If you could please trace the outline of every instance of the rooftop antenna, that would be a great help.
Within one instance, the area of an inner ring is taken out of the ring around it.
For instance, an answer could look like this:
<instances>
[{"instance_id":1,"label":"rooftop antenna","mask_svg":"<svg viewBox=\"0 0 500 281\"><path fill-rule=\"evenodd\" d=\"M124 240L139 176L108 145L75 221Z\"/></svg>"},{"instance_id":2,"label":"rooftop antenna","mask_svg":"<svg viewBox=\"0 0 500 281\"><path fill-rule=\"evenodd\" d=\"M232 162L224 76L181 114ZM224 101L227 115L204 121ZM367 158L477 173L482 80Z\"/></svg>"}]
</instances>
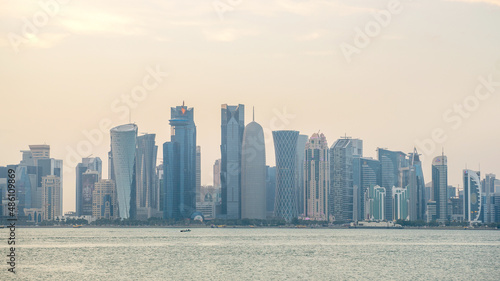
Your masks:
<instances>
[{"instance_id":1,"label":"rooftop antenna","mask_svg":"<svg viewBox=\"0 0 500 281\"><path fill-rule=\"evenodd\" d=\"M182 105L184 108L185 104L185 101L183 99L183 103Z\"/></svg>"}]
</instances>

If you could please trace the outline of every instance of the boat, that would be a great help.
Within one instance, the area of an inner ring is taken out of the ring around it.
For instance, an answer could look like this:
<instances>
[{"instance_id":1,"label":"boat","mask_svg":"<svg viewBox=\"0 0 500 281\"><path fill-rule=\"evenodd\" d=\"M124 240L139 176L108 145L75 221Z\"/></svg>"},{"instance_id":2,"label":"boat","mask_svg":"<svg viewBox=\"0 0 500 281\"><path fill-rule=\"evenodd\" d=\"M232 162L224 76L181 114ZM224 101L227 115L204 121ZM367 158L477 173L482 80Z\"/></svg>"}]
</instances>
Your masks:
<instances>
[{"instance_id":1,"label":"boat","mask_svg":"<svg viewBox=\"0 0 500 281\"><path fill-rule=\"evenodd\" d=\"M73 228L80 228L84 225L73 225Z\"/></svg>"},{"instance_id":2,"label":"boat","mask_svg":"<svg viewBox=\"0 0 500 281\"><path fill-rule=\"evenodd\" d=\"M352 228L373 228L378 229L376 228L393 229L401 229L404 227L403 226L399 224L395 224L394 222L390 221L359 221L357 222L353 222L347 227Z\"/></svg>"},{"instance_id":3,"label":"boat","mask_svg":"<svg viewBox=\"0 0 500 281\"><path fill-rule=\"evenodd\" d=\"M189 232L192 230L188 229L184 229L180 230L180 232Z\"/></svg>"}]
</instances>

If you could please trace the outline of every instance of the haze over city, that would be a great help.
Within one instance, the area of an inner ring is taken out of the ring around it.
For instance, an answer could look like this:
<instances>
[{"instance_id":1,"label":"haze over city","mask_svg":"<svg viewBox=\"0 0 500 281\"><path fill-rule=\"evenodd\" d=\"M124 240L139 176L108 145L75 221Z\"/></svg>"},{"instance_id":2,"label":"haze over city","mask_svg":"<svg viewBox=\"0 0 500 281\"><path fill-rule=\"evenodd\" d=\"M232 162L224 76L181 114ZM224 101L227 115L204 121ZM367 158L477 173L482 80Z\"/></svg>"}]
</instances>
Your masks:
<instances>
[{"instance_id":1,"label":"haze over city","mask_svg":"<svg viewBox=\"0 0 500 281\"><path fill-rule=\"evenodd\" d=\"M155 133L161 159L163 142L170 140L170 108L183 104L194 108L194 118L197 128L197 143L202 149L202 184L212 184L212 165L220 156L220 104L244 104L246 108L246 124L252 120L251 107L255 106L255 120L261 124L266 134L266 156L268 165L274 165L274 148L269 131L280 129L297 130L308 136L320 131L327 137L329 147L338 138L345 135L364 140L364 156L376 158L376 147L409 153L415 146L423 156L423 169L426 181L431 181L431 159L444 151L448 158L449 185L462 186L461 171L466 167L486 173L500 173L498 158L500 132L494 125L499 118L500 48L500 0L469 1L397 1L399 6L386 22L363 46L356 45L357 29L363 30L376 18L372 14L388 11L388 1L242 1L223 12L211 1L175 1L169 4L162 1L129 2L119 1L71 1L60 5L44 22L34 16L45 10L35 1L4 1L0 15L2 19L0 45L0 83L3 87L0 135L0 165L18 163L21 158L20 150L27 150L30 144L48 144L51 148L51 157L64 160L64 211L75 210L75 163L71 165L68 151L76 151L79 144L89 140L86 131L101 134L88 153L103 160L103 176L107 175L107 154L110 148L109 128L133 121L141 132ZM131 94L141 85L148 90L137 99ZM346 43L357 48L357 52L346 55ZM107 130L100 130L100 122L110 119ZM441 141L423 142L434 136Z\"/></svg>"}]
</instances>

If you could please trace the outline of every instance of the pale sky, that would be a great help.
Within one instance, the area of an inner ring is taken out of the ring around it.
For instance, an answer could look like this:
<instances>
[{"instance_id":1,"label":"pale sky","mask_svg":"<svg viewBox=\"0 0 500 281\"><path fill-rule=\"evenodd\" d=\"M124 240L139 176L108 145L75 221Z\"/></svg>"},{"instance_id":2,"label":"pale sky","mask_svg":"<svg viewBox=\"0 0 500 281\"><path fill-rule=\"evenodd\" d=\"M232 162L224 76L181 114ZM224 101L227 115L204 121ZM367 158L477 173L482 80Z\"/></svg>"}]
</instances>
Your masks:
<instances>
[{"instance_id":1,"label":"pale sky","mask_svg":"<svg viewBox=\"0 0 500 281\"><path fill-rule=\"evenodd\" d=\"M268 132L275 129L293 129L307 135L320 131L324 133L330 146L338 137L346 135L364 140L364 156L376 158L377 146L410 153L415 145L424 156L425 180L431 182L431 160L443 149L448 158L449 185L462 186L461 172L464 167L500 175L500 129L500 0L421 1L359 0L290 0L94 1L67 1L41 0L53 4L43 8L35 1L0 0L0 82L2 97L0 136L0 166L20 163L21 152L31 144L50 144L52 157L64 160L64 212L75 210L75 162L68 151L72 150L101 157L104 166L103 177L107 178L107 153L109 149L109 130L105 129L92 144L82 131L98 132L100 122L110 120L108 127L128 123L129 116L122 109L132 108L131 120L137 124L140 132L156 133L160 159L162 143L170 139L170 107L183 104L194 108L199 142L202 148L202 184L212 184L212 164L220 155L220 104L240 104L246 105L246 123L251 122L251 107L255 106L256 121ZM268 165L274 165L273 143L269 137L266 147ZM434 130L437 142L423 147L421 141L431 137ZM347 58L344 53L346 46L355 51ZM137 98L127 105L125 100L133 95ZM464 105L463 113L456 105ZM152 72L157 72L155 81Z\"/></svg>"}]
</instances>

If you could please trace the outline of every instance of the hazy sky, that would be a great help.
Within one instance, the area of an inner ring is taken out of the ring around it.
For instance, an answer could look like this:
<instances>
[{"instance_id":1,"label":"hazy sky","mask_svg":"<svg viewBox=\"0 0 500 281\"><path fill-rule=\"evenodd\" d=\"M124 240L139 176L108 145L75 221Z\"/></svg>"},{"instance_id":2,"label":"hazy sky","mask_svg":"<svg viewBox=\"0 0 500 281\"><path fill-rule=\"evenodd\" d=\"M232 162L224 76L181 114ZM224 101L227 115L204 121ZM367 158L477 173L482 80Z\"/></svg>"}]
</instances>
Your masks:
<instances>
[{"instance_id":1,"label":"hazy sky","mask_svg":"<svg viewBox=\"0 0 500 281\"><path fill-rule=\"evenodd\" d=\"M255 106L256 121L268 132L275 129L294 129L308 135L321 130L331 145L338 137L346 135L364 140L364 156L376 158L377 146L409 153L416 144L424 157L425 181L431 181L431 159L444 149L449 165L449 184L462 186L461 171L466 165L483 173L500 173L500 129L500 0L423 1L355 0L324 1L308 0L132 1L67 1L41 0L50 4L42 8L37 1L0 0L0 82L2 97L0 136L0 165L20 163L21 152L31 144L50 144L52 157L65 160L64 187L64 211L75 210L75 154L99 156L103 161L103 176L107 178L107 153L109 149L109 127L129 123L128 108L140 132L156 133L160 159L162 143L170 139L170 107L183 104L194 108L199 142L202 148L202 184L212 184L212 164L220 155L220 104L240 104L246 105L246 123L251 122L251 107ZM274 165L273 144L269 134L266 148L268 164ZM422 145L422 140L431 138L434 133L435 141ZM90 141L83 132L94 132Z\"/></svg>"}]
</instances>

